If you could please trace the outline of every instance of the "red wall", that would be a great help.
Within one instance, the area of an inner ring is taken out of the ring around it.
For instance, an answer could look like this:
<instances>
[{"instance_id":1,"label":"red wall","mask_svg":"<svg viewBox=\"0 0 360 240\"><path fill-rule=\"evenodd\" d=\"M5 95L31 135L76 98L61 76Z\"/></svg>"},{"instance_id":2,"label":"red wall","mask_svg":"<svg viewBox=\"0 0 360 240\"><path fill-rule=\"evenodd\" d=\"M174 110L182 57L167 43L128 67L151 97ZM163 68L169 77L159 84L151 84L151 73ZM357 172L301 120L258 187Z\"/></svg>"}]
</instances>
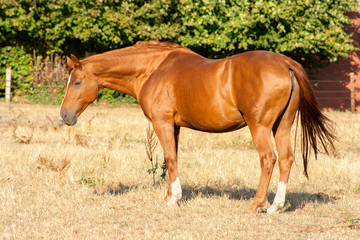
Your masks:
<instances>
[{"instance_id":1,"label":"red wall","mask_svg":"<svg viewBox=\"0 0 360 240\"><path fill-rule=\"evenodd\" d=\"M318 84L314 86L315 91L320 103L325 109L332 110L340 110L345 111L350 109L350 73L354 71L355 85L355 100L356 112L360 112L360 51L356 51L351 53L348 58L341 60L337 63L333 63L324 68L318 69L312 69L318 72L313 76L318 79L319 79ZM349 13L350 18L355 20L353 24L346 29L347 32L353 34L353 45L360 48L360 12Z\"/></svg>"}]
</instances>

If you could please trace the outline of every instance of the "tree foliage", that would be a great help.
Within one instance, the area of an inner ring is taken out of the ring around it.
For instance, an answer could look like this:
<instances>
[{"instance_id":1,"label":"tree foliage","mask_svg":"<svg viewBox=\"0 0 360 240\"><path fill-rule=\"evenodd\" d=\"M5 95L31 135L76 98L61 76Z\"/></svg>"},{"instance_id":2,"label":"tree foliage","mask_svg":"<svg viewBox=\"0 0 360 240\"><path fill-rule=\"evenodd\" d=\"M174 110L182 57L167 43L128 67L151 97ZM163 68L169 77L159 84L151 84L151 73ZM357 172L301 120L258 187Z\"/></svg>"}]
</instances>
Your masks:
<instances>
[{"instance_id":1,"label":"tree foliage","mask_svg":"<svg viewBox=\"0 0 360 240\"><path fill-rule=\"evenodd\" d=\"M240 1L232 0L228 1L208 0L199 1L195 0L183 0L179 8L182 30L178 41L184 45L199 48L203 50L210 49L214 53L221 56L248 50L262 49L299 56L314 54L331 61L347 56L348 52L354 49L349 36L343 30L344 26L351 22L344 13L352 10L355 2L343 0L337 1L328 0L324 1L310 0L283 1L271 0L248 0Z\"/></svg>"},{"instance_id":2,"label":"tree foliage","mask_svg":"<svg viewBox=\"0 0 360 240\"><path fill-rule=\"evenodd\" d=\"M221 57L240 52L256 49L264 49L299 56L305 56L309 54L315 54L330 61L334 61L345 56L355 48L351 44L351 37L343 31L345 26L351 22L345 13L354 10L355 0L289 0L285 1L271 0L132 0L125 1L114 0L1 0L0 9L0 46L21 46L29 52L34 51L39 54L62 53L76 53L84 56L84 51L99 52L131 45L138 40L166 40L178 43L201 53L206 56Z\"/></svg>"},{"instance_id":3,"label":"tree foliage","mask_svg":"<svg viewBox=\"0 0 360 240\"><path fill-rule=\"evenodd\" d=\"M354 0L246 0L82 0L0 0L0 79L5 79L5 68L10 65L13 69L13 78L19 86L25 86L32 77L30 73L35 71L32 60L34 55L46 57L54 53L65 55L72 53L82 57L88 52L102 52L131 45L140 40L148 40L171 41L191 49L207 57L218 58L250 50L260 49L283 53L298 60L312 58L309 56L317 56L317 61L322 60L333 62L347 56L349 52L355 50L352 44L351 36L344 31L344 27L352 23L345 13L355 11L356 1ZM112 90L99 93L103 98L110 100L117 95L122 96ZM0 89L5 85L1 81ZM0 90L1 97L4 90Z\"/></svg>"}]
</instances>

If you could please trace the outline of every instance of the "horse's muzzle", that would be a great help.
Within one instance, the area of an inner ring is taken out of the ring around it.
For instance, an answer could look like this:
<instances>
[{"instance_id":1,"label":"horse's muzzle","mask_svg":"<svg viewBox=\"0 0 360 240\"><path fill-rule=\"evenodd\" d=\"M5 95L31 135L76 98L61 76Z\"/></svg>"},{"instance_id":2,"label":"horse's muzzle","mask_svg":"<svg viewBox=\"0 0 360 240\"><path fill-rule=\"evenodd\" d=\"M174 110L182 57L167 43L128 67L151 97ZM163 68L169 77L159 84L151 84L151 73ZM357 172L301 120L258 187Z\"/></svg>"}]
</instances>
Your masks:
<instances>
[{"instance_id":1,"label":"horse's muzzle","mask_svg":"<svg viewBox=\"0 0 360 240\"><path fill-rule=\"evenodd\" d=\"M61 115L61 120L66 124L69 126L75 125L77 121L77 118L76 113L72 113L68 111L65 109L61 112L60 117Z\"/></svg>"}]
</instances>

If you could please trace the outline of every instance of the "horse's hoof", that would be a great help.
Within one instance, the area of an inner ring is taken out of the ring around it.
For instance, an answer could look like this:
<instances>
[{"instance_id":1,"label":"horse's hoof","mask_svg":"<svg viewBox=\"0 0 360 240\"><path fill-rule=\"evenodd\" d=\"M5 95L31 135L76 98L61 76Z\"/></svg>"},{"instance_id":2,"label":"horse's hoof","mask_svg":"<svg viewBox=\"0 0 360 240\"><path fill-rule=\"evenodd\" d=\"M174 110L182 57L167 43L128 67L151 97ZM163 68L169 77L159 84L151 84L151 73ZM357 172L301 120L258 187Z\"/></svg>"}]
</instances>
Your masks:
<instances>
[{"instance_id":1,"label":"horse's hoof","mask_svg":"<svg viewBox=\"0 0 360 240\"><path fill-rule=\"evenodd\" d=\"M256 208L255 208L251 206L245 211L248 213L253 214L257 213Z\"/></svg>"},{"instance_id":2,"label":"horse's hoof","mask_svg":"<svg viewBox=\"0 0 360 240\"><path fill-rule=\"evenodd\" d=\"M278 208L276 206L272 205L267 209L267 213L270 214L272 214L279 213Z\"/></svg>"},{"instance_id":3,"label":"horse's hoof","mask_svg":"<svg viewBox=\"0 0 360 240\"><path fill-rule=\"evenodd\" d=\"M263 207L258 207L260 208L257 208L256 212L257 210L257 213L267 213L267 208Z\"/></svg>"},{"instance_id":4,"label":"horse's hoof","mask_svg":"<svg viewBox=\"0 0 360 240\"><path fill-rule=\"evenodd\" d=\"M179 205L180 199L179 199L175 196L170 196L172 197L167 196L164 201L165 203L165 205L170 206L174 206L178 207Z\"/></svg>"}]
</instances>

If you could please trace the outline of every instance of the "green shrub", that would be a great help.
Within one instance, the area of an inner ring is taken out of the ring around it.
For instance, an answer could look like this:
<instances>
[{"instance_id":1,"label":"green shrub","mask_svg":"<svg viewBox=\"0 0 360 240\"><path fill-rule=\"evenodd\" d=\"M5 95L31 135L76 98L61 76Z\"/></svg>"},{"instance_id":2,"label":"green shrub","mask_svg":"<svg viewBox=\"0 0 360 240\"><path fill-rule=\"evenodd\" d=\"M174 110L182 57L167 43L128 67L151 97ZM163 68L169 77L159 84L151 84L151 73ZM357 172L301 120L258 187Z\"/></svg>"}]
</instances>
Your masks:
<instances>
[{"instance_id":1,"label":"green shrub","mask_svg":"<svg viewBox=\"0 0 360 240\"><path fill-rule=\"evenodd\" d=\"M280 1L276 0L170 0L151 0L147 1L131 0L126 1L114 0L101 1L85 0L61 0L51 1L13 0L1 2L0 7L0 46L5 44L24 47L39 54L48 55L55 52L68 54L73 53L79 56L84 56L86 51L95 52L101 52L134 44L137 40L169 40L190 48L208 57L223 57L236 53L256 49L262 49L289 54L299 59L308 55L317 55L326 60L334 61L347 56L349 52L355 49L351 44L351 36L344 31L344 27L352 22L346 15L347 12L355 11L356 0L327 0L323 1L309 0Z\"/></svg>"},{"instance_id":2,"label":"green shrub","mask_svg":"<svg viewBox=\"0 0 360 240\"><path fill-rule=\"evenodd\" d=\"M102 89L99 91L98 100L98 101L102 102L106 102L111 104L116 103L131 103L129 104L137 103L137 100L132 97L129 95L110 89Z\"/></svg>"},{"instance_id":3,"label":"green shrub","mask_svg":"<svg viewBox=\"0 0 360 240\"><path fill-rule=\"evenodd\" d=\"M26 53L22 47L15 47L7 46L0 48L0 80L1 78L0 87L0 97L4 97L5 88L6 70L7 67L10 67L12 71L11 72L12 85L13 89L11 93L20 95L30 93L28 88L33 79L32 72L33 68L32 67L32 59L31 55Z\"/></svg>"},{"instance_id":4,"label":"green shrub","mask_svg":"<svg viewBox=\"0 0 360 240\"><path fill-rule=\"evenodd\" d=\"M260 49L283 53L304 63L303 58L310 64L333 62L345 57L356 49L352 44L351 36L344 31L344 27L352 23L346 13L355 11L356 0L299 0L289 1L267 0L152 0L145 1L135 0L122 1L118 0L95 1L91 0L54 0L50 1L18 0L0 1L0 78L5 79L6 65L13 67L13 86L18 87L14 94L29 95L31 99L41 99L42 94L46 100L59 102L65 88L66 79L63 75L54 82L52 77L47 76L38 82L32 73L32 54L37 53L45 62L54 52L63 56L73 53L81 57L88 51L98 53L131 45L140 40L148 40L171 41L191 49L206 57L219 58L246 51ZM99 101L118 102L136 102L130 97L112 90L102 90L99 95ZM21 87L28 87L31 81L45 87L28 89ZM4 81L0 82L0 98L4 95ZM53 86L54 91L45 90L47 86Z\"/></svg>"}]
</instances>

